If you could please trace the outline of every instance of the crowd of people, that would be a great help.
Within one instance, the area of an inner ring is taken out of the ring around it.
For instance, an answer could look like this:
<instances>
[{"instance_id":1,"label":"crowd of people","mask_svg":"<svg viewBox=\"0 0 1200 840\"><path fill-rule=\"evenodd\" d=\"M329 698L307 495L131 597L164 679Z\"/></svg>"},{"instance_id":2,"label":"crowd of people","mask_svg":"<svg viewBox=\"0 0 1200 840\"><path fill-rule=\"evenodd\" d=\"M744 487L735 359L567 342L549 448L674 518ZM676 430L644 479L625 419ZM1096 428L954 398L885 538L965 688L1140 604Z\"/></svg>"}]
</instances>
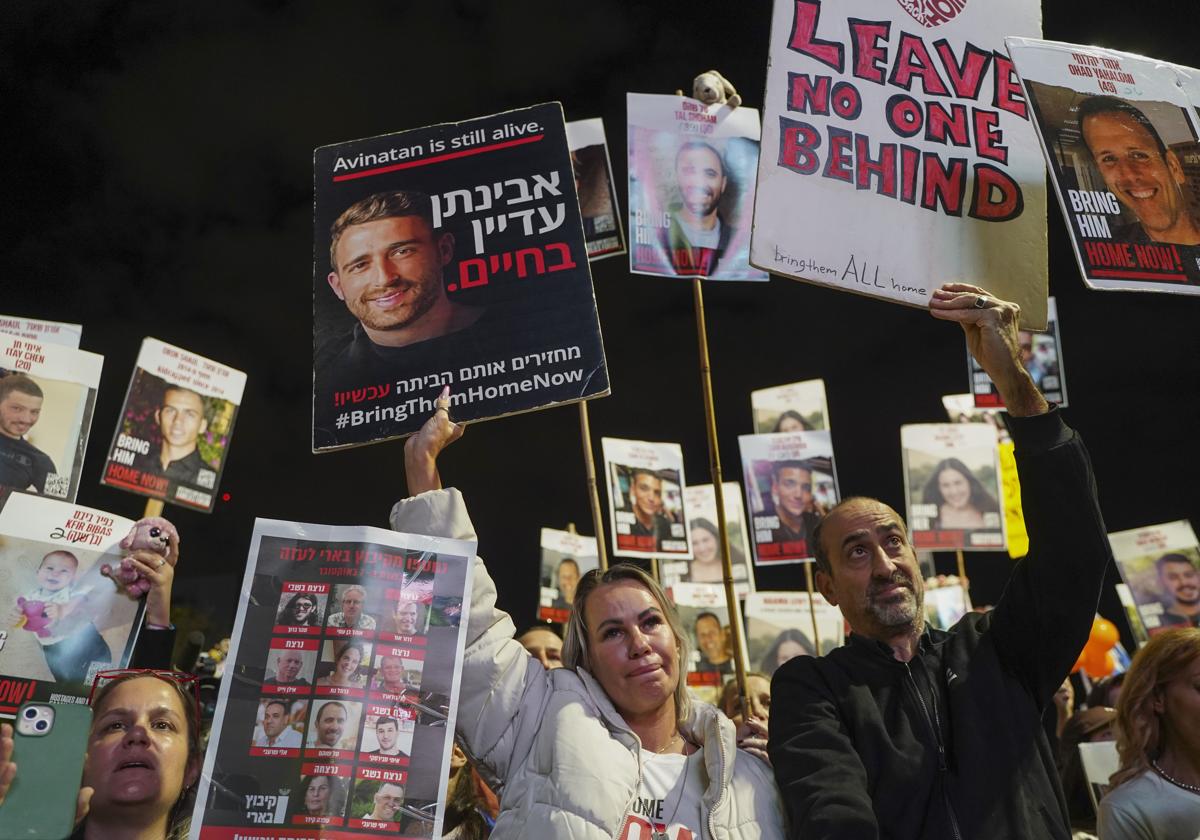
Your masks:
<instances>
[{"instance_id":1,"label":"crowd of people","mask_svg":"<svg viewBox=\"0 0 1200 840\"><path fill-rule=\"evenodd\" d=\"M656 579L637 565L619 564L582 574L572 588L564 636L539 626L518 635L510 618L496 608L496 586L482 558L475 559L444 830L449 837L682 838L1063 838L1095 828L1101 840L1195 838L1200 831L1200 628L1166 628L1139 651L1125 675L1096 685L1079 712L1063 685L1088 637L1110 553L1087 452L1079 436L1040 395L1018 356L1017 308L972 285L950 284L933 294L932 315L962 324L972 354L1004 396L1020 474L1031 553L1016 564L1004 595L991 611L969 613L947 630L930 628L923 617L924 581L903 518L885 503L861 495L842 499L813 529L816 586L851 629L846 644L819 657L779 644L759 671L746 674L744 697L730 680L718 707L696 700L686 687L693 637ZM133 662L142 669L115 674L96 689L74 837L155 839L185 836L203 752L199 708L191 676L170 670L169 604L179 540L172 539L169 563L150 553L134 556L149 585L147 624ZM444 395L432 416L404 447L409 496L392 508L391 527L405 533L469 540L476 538L461 492L443 488L437 456L463 434ZM306 674L300 657L280 653L271 680L361 685L362 647L350 639L335 649L329 674ZM1079 760L1078 745L1115 737L1120 767L1095 808ZM317 773L305 778L295 807L326 814L347 796L338 779ZM948 464L934 476L944 515L959 501L984 510ZM10 725L0 725L0 805L21 768ZM364 592L350 585L331 606L339 626L364 627ZM287 704L275 701L263 709L260 738L267 744L285 736ZM298 595L282 606L278 620L304 626L321 604ZM375 795L372 813L382 820L399 808L399 792L384 784ZM723 646L697 618L695 630L707 661L723 658ZM387 620L409 629L417 617L398 613Z\"/></svg>"}]
</instances>

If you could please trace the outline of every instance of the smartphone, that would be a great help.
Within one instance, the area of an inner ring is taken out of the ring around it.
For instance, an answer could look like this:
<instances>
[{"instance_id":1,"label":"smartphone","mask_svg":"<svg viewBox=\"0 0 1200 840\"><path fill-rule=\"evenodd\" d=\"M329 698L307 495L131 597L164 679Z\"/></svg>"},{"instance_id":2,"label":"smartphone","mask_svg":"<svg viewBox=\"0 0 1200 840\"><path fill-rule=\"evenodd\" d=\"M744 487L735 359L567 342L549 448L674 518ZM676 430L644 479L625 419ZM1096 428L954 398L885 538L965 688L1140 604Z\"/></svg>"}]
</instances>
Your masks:
<instances>
[{"instance_id":1,"label":"smartphone","mask_svg":"<svg viewBox=\"0 0 1200 840\"><path fill-rule=\"evenodd\" d=\"M73 832L76 807L91 721L91 708L86 705L69 705L28 702L20 707L13 722L14 732L13 760L18 766L17 774L0 809L0 840L64 840Z\"/></svg>"}]
</instances>

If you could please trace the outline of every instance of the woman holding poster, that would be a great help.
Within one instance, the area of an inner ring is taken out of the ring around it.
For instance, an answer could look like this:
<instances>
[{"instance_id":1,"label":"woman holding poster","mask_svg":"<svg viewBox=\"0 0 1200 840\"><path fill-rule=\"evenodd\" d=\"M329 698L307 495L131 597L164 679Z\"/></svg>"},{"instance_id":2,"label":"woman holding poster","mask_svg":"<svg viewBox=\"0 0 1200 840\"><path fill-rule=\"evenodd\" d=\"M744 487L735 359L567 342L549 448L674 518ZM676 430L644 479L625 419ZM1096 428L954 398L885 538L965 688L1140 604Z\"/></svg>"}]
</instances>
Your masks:
<instances>
[{"instance_id":1,"label":"woman holding poster","mask_svg":"<svg viewBox=\"0 0 1200 840\"><path fill-rule=\"evenodd\" d=\"M571 836L577 840L630 836L677 837L782 838L785 834L781 800L767 764L739 749L734 725L711 706L691 702L686 690L687 635L657 582L636 567L619 565L583 576L575 593L564 646L564 668L548 671L530 666L529 654L514 640L511 620L495 608L495 585L477 558L462 677L459 736L484 770L500 779L504 792L492 838ZM449 399L445 390L434 415L406 445L408 488L417 495L396 504L390 520L394 529L433 535L474 534L459 492L442 490L436 456L463 431L449 419ZM751 721L741 746L761 749L765 728Z\"/></svg>"}]
</instances>

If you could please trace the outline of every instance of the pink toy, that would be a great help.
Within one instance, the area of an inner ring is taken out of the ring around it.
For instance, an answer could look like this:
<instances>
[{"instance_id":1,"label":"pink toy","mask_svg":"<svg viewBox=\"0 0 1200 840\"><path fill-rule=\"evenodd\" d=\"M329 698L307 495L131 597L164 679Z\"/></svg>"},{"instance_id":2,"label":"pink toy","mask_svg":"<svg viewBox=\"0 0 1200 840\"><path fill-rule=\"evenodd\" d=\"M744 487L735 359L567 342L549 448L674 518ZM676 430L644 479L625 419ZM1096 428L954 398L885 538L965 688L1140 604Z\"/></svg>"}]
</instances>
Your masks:
<instances>
[{"instance_id":1,"label":"pink toy","mask_svg":"<svg viewBox=\"0 0 1200 840\"><path fill-rule=\"evenodd\" d=\"M52 621L45 613L45 603L41 601L31 601L19 596L17 600L17 606L23 612L24 620L19 626L28 631L36 633L40 638L50 637L51 633L48 628Z\"/></svg>"},{"instance_id":2,"label":"pink toy","mask_svg":"<svg viewBox=\"0 0 1200 840\"><path fill-rule=\"evenodd\" d=\"M149 517L137 521L130 532L119 544L122 549L128 552L140 550L150 550L168 558L170 537L179 535L172 523L162 517ZM115 570L110 564L101 565L101 573L114 579L133 597L140 597L150 590L151 584L138 571L129 557L125 557Z\"/></svg>"}]
</instances>

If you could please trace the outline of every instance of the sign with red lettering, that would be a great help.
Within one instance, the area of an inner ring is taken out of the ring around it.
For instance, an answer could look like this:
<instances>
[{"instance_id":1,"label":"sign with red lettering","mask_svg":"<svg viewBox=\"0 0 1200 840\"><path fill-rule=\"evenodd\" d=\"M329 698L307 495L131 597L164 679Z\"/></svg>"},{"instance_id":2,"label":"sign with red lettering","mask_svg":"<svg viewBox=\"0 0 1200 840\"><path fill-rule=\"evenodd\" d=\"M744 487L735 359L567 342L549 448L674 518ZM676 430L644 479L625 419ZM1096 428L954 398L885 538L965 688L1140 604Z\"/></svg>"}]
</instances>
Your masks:
<instances>
[{"instance_id":1,"label":"sign with red lettering","mask_svg":"<svg viewBox=\"0 0 1200 840\"><path fill-rule=\"evenodd\" d=\"M1147 57L1093 47L1013 37L1005 40L1021 76L1051 176L1085 282L1095 289L1153 291L1200 295L1200 116L1200 71Z\"/></svg>"},{"instance_id":2,"label":"sign with red lettering","mask_svg":"<svg viewBox=\"0 0 1200 840\"><path fill-rule=\"evenodd\" d=\"M0 314L0 332L46 344L54 344L77 349L81 340L82 326L78 324L25 318Z\"/></svg>"},{"instance_id":3,"label":"sign with red lettering","mask_svg":"<svg viewBox=\"0 0 1200 840\"><path fill-rule=\"evenodd\" d=\"M750 263L775 274L922 308L941 284L966 278L1021 306L1023 325L1044 328L1047 273L1044 175L1021 89L1001 40L1006 33L1040 35L1040 4L1034 0L993 3L959 0L865 0L836 4L810 0L775 0L764 113L763 149L759 165Z\"/></svg>"},{"instance_id":4,"label":"sign with red lettering","mask_svg":"<svg viewBox=\"0 0 1200 840\"><path fill-rule=\"evenodd\" d=\"M324 452L409 435L422 426L443 387L449 386L454 420L478 421L608 394L609 386L572 162L560 104L549 103L456 123L448 123L322 147L314 151L313 452Z\"/></svg>"}]
</instances>

